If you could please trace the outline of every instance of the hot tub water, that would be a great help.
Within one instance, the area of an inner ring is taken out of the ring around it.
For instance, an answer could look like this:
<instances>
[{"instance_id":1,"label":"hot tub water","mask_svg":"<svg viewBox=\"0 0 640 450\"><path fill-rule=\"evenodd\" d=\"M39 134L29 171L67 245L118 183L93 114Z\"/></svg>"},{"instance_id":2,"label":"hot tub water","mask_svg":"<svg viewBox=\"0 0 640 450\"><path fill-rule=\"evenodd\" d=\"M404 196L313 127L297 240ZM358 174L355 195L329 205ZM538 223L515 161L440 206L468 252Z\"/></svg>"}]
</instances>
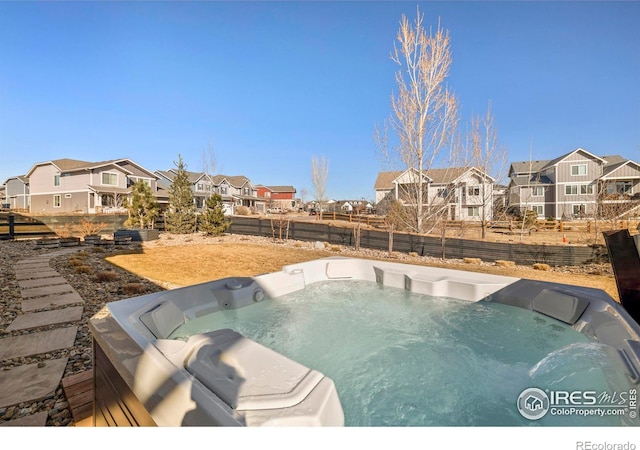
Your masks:
<instances>
[{"instance_id":1,"label":"hot tub water","mask_svg":"<svg viewBox=\"0 0 640 450\"><path fill-rule=\"evenodd\" d=\"M176 330L169 338L186 340L191 335L225 328L229 328L304 365L319 370L335 382L348 426L476 426L539 425L620 425L621 417L548 416L534 422L522 417L515 408L518 395L528 387L571 390L584 389L606 392L630 388L619 375L618 361L608 347L592 341L586 336L553 319L516 307L483 301L476 303L452 299L435 298L365 281L334 281L309 284L303 291L265 300L243 308L220 311L191 320Z\"/></svg>"}]
</instances>

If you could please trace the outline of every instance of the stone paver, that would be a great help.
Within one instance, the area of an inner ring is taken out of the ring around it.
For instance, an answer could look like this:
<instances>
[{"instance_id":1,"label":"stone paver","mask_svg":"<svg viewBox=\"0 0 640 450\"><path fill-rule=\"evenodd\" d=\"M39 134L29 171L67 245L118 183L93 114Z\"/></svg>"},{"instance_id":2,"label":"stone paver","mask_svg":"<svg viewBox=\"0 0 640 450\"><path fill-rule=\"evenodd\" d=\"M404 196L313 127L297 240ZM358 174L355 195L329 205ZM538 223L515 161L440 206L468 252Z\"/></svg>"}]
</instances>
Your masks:
<instances>
[{"instance_id":1,"label":"stone paver","mask_svg":"<svg viewBox=\"0 0 640 450\"><path fill-rule=\"evenodd\" d=\"M55 294L76 292L71 286L67 284L62 284L64 285L59 285L43 287L27 289L23 289L21 293L23 298L25 299L43 296Z\"/></svg>"},{"instance_id":2,"label":"stone paver","mask_svg":"<svg viewBox=\"0 0 640 450\"><path fill-rule=\"evenodd\" d=\"M36 279L42 278L57 277L61 275L58 272L52 269L48 270L40 271L27 270L29 271L16 271L15 274L17 280L21 280Z\"/></svg>"},{"instance_id":3,"label":"stone paver","mask_svg":"<svg viewBox=\"0 0 640 450\"><path fill-rule=\"evenodd\" d=\"M45 411L22 417L18 419L11 420L6 422L0 423L0 427L42 427L46 425L46 421L48 416L48 412Z\"/></svg>"},{"instance_id":4,"label":"stone paver","mask_svg":"<svg viewBox=\"0 0 640 450\"><path fill-rule=\"evenodd\" d=\"M83 304L84 300L49 263L51 258L81 250L77 248L69 248L29 258L16 262L13 267L22 295L21 309L27 314L18 315L5 331L9 332L72 322L82 319L83 306L64 307L73 304ZM60 384L68 359L62 358L0 370L0 408L15 405L20 403L38 401L53 395ZM35 332L0 339L0 361L49 352L73 347L79 327L73 326ZM45 426L49 412L44 411L0 424L2 427ZM48 311L32 312L44 309Z\"/></svg>"},{"instance_id":5,"label":"stone paver","mask_svg":"<svg viewBox=\"0 0 640 450\"><path fill-rule=\"evenodd\" d=\"M32 328L40 327L48 325L59 324L67 322L73 322L81 319L83 310L82 305L73 307L48 311L34 313L30 313L18 316L16 318L6 329L7 332Z\"/></svg>"},{"instance_id":6,"label":"stone paver","mask_svg":"<svg viewBox=\"0 0 640 450\"><path fill-rule=\"evenodd\" d=\"M27 280L22 280L18 282L19 287L23 289L27 289L39 287L52 286L56 285L67 284L67 280L59 276L57 277L47 278L43 278Z\"/></svg>"},{"instance_id":7,"label":"stone paver","mask_svg":"<svg viewBox=\"0 0 640 450\"><path fill-rule=\"evenodd\" d=\"M40 363L29 364L0 371L0 407L9 406L24 402L28 402L43 398L53 394L59 385L67 363L68 358L62 358L60 359L50 360L45 362L44 367L38 367Z\"/></svg>"},{"instance_id":8,"label":"stone paver","mask_svg":"<svg viewBox=\"0 0 640 450\"><path fill-rule=\"evenodd\" d=\"M31 299L22 299L22 312L29 312L56 307L69 305L73 304L84 303L84 299L76 292L71 293L50 295Z\"/></svg>"},{"instance_id":9,"label":"stone paver","mask_svg":"<svg viewBox=\"0 0 640 450\"><path fill-rule=\"evenodd\" d=\"M30 262L21 264L16 264L14 267L15 270L31 270L46 269L50 269L49 261L32 261L34 262Z\"/></svg>"},{"instance_id":10,"label":"stone paver","mask_svg":"<svg viewBox=\"0 0 640 450\"><path fill-rule=\"evenodd\" d=\"M49 352L66 348L72 347L75 341L78 327L74 326L30 334L4 338L0 340L0 360L2 360L31 355Z\"/></svg>"},{"instance_id":11,"label":"stone paver","mask_svg":"<svg viewBox=\"0 0 640 450\"><path fill-rule=\"evenodd\" d=\"M19 267L24 265L28 265L32 264L37 263L49 264L51 257L47 256L43 256L45 257L36 257L22 260L18 261L14 264L14 267Z\"/></svg>"}]
</instances>

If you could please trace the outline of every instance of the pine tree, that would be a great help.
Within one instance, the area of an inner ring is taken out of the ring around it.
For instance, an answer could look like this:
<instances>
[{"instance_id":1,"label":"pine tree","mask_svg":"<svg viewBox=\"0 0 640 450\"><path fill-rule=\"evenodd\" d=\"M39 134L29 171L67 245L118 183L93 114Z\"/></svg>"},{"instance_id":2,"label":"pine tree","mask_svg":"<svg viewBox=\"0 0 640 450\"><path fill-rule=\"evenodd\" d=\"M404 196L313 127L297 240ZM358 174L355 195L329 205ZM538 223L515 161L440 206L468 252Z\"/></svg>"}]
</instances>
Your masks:
<instances>
[{"instance_id":1,"label":"pine tree","mask_svg":"<svg viewBox=\"0 0 640 450\"><path fill-rule=\"evenodd\" d=\"M139 180L133 185L131 198L127 201L127 208L129 216L126 225L131 227L148 228L153 228L154 221L158 214L158 204L152 193L151 188L143 180Z\"/></svg>"},{"instance_id":2,"label":"pine tree","mask_svg":"<svg viewBox=\"0 0 640 450\"><path fill-rule=\"evenodd\" d=\"M176 174L169 189L169 208L165 216L165 223L166 229L169 233L178 234L183 234L195 232L196 220L196 212L192 187L186 170L186 166L180 154L178 162L174 162L177 169Z\"/></svg>"},{"instance_id":3,"label":"pine tree","mask_svg":"<svg viewBox=\"0 0 640 450\"><path fill-rule=\"evenodd\" d=\"M219 235L225 232L230 225L230 222L225 219L222 197L218 193L214 193L210 198L208 198L205 204L206 208L205 211L200 218L200 224L199 229L207 235Z\"/></svg>"}]
</instances>

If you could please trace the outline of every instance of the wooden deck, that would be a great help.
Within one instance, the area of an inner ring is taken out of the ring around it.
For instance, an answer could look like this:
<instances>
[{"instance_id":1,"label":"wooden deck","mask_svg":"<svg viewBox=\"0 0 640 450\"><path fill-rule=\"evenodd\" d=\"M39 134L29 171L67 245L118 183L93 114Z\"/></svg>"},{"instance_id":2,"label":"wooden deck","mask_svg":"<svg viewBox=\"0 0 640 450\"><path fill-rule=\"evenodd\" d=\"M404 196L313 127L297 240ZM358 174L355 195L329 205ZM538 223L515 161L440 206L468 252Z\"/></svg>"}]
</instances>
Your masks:
<instances>
[{"instance_id":1,"label":"wooden deck","mask_svg":"<svg viewBox=\"0 0 640 450\"><path fill-rule=\"evenodd\" d=\"M77 427L89 427L94 426L93 413L94 386L93 375L93 370L89 370L84 372L67 377L62 379L62 386L72 414L74 425Z\"/></svg>"}]
</instances>

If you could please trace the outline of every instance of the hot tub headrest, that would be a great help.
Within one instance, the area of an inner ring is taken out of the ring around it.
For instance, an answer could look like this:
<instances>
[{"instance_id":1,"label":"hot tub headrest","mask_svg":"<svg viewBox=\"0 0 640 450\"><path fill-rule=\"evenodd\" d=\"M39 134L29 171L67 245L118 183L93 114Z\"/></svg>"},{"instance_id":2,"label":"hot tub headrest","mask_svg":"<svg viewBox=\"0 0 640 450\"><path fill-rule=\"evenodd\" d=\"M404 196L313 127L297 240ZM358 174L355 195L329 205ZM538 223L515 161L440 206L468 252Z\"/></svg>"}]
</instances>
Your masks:
<instances>
[{"instance_id":1,"label":"hot tub headrest","mask_svg":"<svg viewBox=\"0 0 640 450\"><path fill-rule=\"evenodd\" d=\"M184 364L187 371L232 408L238 410L258 410L288 408L302 402L325 377L319 372L308 368L232 330L224 330L192 336L186 346L192 346Z\"/></svg>"}]
</instances>

